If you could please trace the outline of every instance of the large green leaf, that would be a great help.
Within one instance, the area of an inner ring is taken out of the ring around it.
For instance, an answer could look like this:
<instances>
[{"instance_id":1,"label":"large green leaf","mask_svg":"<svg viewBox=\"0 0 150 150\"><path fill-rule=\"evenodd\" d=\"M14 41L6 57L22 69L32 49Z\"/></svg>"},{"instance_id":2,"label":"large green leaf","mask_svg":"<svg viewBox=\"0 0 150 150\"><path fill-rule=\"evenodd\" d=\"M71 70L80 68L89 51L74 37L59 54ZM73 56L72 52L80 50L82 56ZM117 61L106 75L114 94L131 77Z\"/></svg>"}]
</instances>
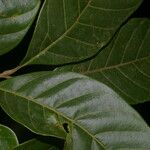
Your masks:
<instances>
[{"instance_id":1,"label":"large green leaf","mask_svg":"<svg viewBox=\"0 0 150 150\"><path fill-rule=\"evenodd\" d=\"M33 38L29 47L28 52L25 58L21 64L24 66L28 64L48 64L55 65L73 62L85 59L90 57L97 53L111 38L120 25L130 16L132 12L136 10L139 5L140 5L142 0L127 0L123 1L117 0L71 0L46 0L41 10Z\"/></svg>"},{"instance_id":2,"label":"large green leaf","mask_svg":"<svg viewBox=\"0 0 150 150\"><path fill-rule=\"evenodd\" d=\"M150 19L132 19L124 26L116 36L109 46L104 49L97 57L91 60L81 64L64 67L58 70L69 70L87 75L93 78L106 84L112 88L124 98L128 103L133 104L144 102L150 100L150 45L149 47L150 41Z\"/></svg>"},{"instance_id":3,"label":"large green leaf","mask_svg":"<svg viewBox=\"0 0 150 150\"><path fill-rule=\"evenodd\" d=\"M16 146L18 145L18 141L16 136L12 130L7 127L0 124L0 150L10 150Z\"/></svg>"},{"instance_id":4,"label":"large green leaf","mask_svg":"<svg viewBox=\"0 0 150 150\"><path fill-rule=\"evenodd\" d=\"M28 30L38 10L40 4L40 0L0 0L0 55L1 55L7 52L12 49L21 41L25 34Z\"/></svg>"},{"instance_id":5,"label":"large green leaf","mask_svg":"<svg viewBox=\"0 0 150 150\"><path fill-rule=\"evenodd\" d=\"M5 111L14 119L27 127L34 132L44 135L49 135L66 139L65 150L80 150L78 149L86 150L127 149L150 149L150 129L140 116L112 90L103 84L87 77L79 74L66 72L62 73L58 72L41 72L37 73L34 73L17 77L4 81L0 83L0 104Z\"/></svg>"},{"instance_id":6,"label":"large green leaf","mask_svg":"<svg viewBox=\"0 0 150 150\"><path fill-rule=\"evenodd\" d=\"M21 144L13 149L14 150L58 150L58 148L56 148L56 147L42 141L36 139L32 139L32 140L26 142L22 144Z\"/></svg>"}]
</instances>

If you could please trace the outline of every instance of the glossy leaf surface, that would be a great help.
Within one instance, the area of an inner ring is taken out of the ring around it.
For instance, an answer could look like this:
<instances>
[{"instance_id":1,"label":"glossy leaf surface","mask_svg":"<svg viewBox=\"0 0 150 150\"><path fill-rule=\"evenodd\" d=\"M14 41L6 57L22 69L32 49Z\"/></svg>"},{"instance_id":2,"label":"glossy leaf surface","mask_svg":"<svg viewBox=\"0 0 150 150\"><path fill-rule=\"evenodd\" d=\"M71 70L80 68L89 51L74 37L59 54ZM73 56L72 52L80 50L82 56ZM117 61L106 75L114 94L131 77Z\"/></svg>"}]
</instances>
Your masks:
<instances>
[{"instance_id":1,"label":"glossy leaf surface","mask_svg":"<svg viewBox=\"0 0 150 150\"><path fill-rule=\"evenodd\" d=\"M40 0L0 0L0 55L6 53L15 47L22 39L28 30L38 10L40 4Z\"/></svg>"},{"instance_id":2,"label":"glossy leaf surface","mask_svg":"<svg viewBox=\"0 0 150 150\"><path fill-rule=\"evenodd\" d=\"M7 127L0 124L0 149L3 150L9 150L13 148L18 145L18 141L16 136L12 130Z\"/></svg>"},{"instance_id":3,"label":"glossy leaf surface","mask_svg":"<svg viewBox=\"0 0 150 150\"><path fill-rule=\"evenodd\" d=\"M25 58L21 64L24 66L30 64L42 64L55 65L68 63L83 60L92 56L98 52L111 38L120 25L130 16L132 12L136 10L141 3L141 0L127 0L125 1L115 0L116 1L108 0L50 0L46 0L41 10L33 38L29 47L28 52Z\"/></svg>"},{"instance_id":4,"label":"glossy leaf surface","mask_svg":"<svg viewBox=\"0 0 150 150\"><path fill-rule=\"evenodd\" d=\"M34 132L43 135L49 135L66 139L65 150L79 150L82 146L82 150L88 150L129 149L150 149L150 129L140 116L113 91L103 84L87 77L79 74L67 72L62 73L58 72L39 72L16 77L0 83L0 104L5 111L14 119L27 127Z\"/></svg>"},{"instance_id":5,"label":"glossy leaf surface","mask_svg":"<svg viewBox=\"0 0 150 150\"><path fill-rule=\"evenodd\" d=\"M59 149L47 143L45 143L41 141L36 139L32 139L32 140L26 142L22 144L21 144L13 149L14 150L57 150Z\"/></svg>"},{"instance_id":6,"label":"glossy leaf surface","mask_svg":"<svg viewBox=\"0 0 150 150\"><path fill-rule=\"evenodd\" d=\"M108 47L107 47L93 59L81 64L64 67L57 70L64 70L78 72L89 76L97 80L106 84L113 89L129 103L132 104L141 103L150 100L150 46L149 48L150 40L150 19L132 19L124 26L109 45Z\"/></svg>"}]
</instances>

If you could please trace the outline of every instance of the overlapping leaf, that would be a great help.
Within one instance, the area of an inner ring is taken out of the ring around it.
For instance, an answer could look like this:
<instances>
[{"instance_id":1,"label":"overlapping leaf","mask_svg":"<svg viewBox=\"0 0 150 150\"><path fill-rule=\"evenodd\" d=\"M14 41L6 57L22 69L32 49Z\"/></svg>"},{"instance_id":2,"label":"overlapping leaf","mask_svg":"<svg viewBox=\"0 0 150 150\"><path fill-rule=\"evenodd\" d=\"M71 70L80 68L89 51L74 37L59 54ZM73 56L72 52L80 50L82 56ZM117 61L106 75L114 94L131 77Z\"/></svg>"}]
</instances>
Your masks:
<instances>
[{"instance_id":1,"label":"overlapping leaf","mask_svg":"<svg viewBox=\"0 0 150 150\"><path fill-rule=\"evenodd\" d=\"M21 144L13 149L14 150L57 150L59 149L49 144L42 141L36 139L32 139L32 140L26 142L22 144Z\"/></svg>"},{"instance_id":2,"label":"overlapping leaf","mask_svg":"<svg viewBox=\"0 0 150 150\"><path fill-rule=\"evenodd\" d=\"M16 46L21 40L24 36L25 34L28 30L38 10L40 4L40 0L12 0L8 1L4 0L0 0L0 55L1 55L7 52Z\"/></svg>"},{"instance_id":3,"label":"overlapping leaf","mask_svg":"<svg viewBox=\"0 0 150 150\"><path fill-rule=\"evenodd\" d=\"M138 114L127 104L113 91L105 85L87 77L79 74L66 72L62 73L52 72L54 73L46 72L40 72L38 73L34 73L17 77L4 81L0 83L0 104L5 111L15 120L23 124L31 130L39 134L55 136L66 139L65 150L78 150L82 148L82 150L87 150L128 149L150 149L150 129Z\"/></svg>"},{"instance_id":4,"label":"overlapping leaf","mask_svg":"<svg viewBox=\"0 0 150 150\"><path fill-rule=\"evenodd\" d=\"M28 52L24 60L24 61L20 64L24 66L28 64L48 64L55 65L73 62L85 59L90 57L97 53L110 39L121 24L130 16L133 11L135 11L140 4L142 0L127 0L125 1L115 0L116 1L108 0L50 0L46 0L41 10L33 38L29 47Z\"/></svg>"},{"instance_id":5,"label":"overlapping leaf","mask_svg":"<svg viewBox=\"0 0 150 150\"><path fill-rule=\"evenodd\" d=\"M108 85L121 95L126 101L132 104L140 103L146 101L150 100L150 46L149 48L150 40L150 19L132 19L124 26L108 47L107 47L95 58L91 60L81 64L64 67L59 70L68 70L81 73L89 76Z\"/></svg>"},{"instance_id":6,"label":"overlapping leaf","mask_svg":"<svg viewBox=\"0 0 150 150\"><path fill-rule=\"evenodd\" d=\"M18 145L18 141L16 136L12 130L5 126L1 125L0 126L0 149L3 150L9 150L13 148Z\"/></svg>"}]
</instances>

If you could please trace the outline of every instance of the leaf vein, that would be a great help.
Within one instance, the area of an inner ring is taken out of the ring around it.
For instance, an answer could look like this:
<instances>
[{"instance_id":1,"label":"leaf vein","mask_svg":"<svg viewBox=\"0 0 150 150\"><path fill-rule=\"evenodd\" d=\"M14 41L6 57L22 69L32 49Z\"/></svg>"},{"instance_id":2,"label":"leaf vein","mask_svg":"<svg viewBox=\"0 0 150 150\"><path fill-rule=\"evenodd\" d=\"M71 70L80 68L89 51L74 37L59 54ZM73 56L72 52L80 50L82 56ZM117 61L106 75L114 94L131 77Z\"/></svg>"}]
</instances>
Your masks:
<instances>
[{"instance_id":1,"label":"leaf vein","mask_svg":"<svg viewBox=\"0 0 150 150\"><path fill-rule=\"evenodd\" d=\"M134 34L138 31L138 27L142 24L143 24L144 21L140 21L142 22L137 26L136 27L132 32L132 33L126 45L123 53L122 58L120 63L123 63L124 61L124 59L127 48L129 45L134 36Z\"/></svg>"},{"instance_id":2,"label":"leaf vein","mask_svg":"<svg viewBox=\"0 0 150 150\"><path fill-rule=\"evenodd\" d=\"M74 38L67 35L64 37L68 38L77 42L79 42L85 45L94 47L95 45L91 43L88 43L79 39Z\"/></svg>"},{"instance_id":3,"label":"leaf vein","mask_svg":"<svg viewBox=\"0 0 150 150\"><path fill-rule=\"evenodd\" d=\"M105 78L107 81L108 81L115 87L123 94L129 98L132 99L133 102L136 102L134 98L135 97L133 97L130 95L129 95L119 87L110 79L102 72L101 73Z\"/></svg>"},{"instance_id":4,"label":"leaf vein","mask_svg":"<svg viewBox=\"0 0 150 150\"><path fill-rule=\"evenodd\" d=\"M146 38L147 38L148 34L150 31L150 27L149 27L145 35L145 36L142 41L137 53L136 58L137 59L138 58L140 53L142 49L142 47L144 43Z\"/></svg>"},{"instance_id":5,"label":"leaf vein","mask_svg":"<svg viewBox=\"0 0 150 150\"><path fill-rule=\"evenodd\" d=\"M89 7L91 7L91 8L105 11L111 11L118 12L123 11L127 11L136 7L137 6L127 7L129 8L116 9L107 8L99 7L95 6L90 4Z\"/></svg>"},{"instance_id":6,"label":"leaf vein","mask_svg":"<svg viewBox=\"0 0 150 150\"><path fill-rule=\"evenodd\" d=\"M40 52L29 60L23 64L22 65L21 67L23 67L27 65L31 62L33 61L41 55L42 55L46 52L58 42L64 38L65 36L66 35L74 28L82 14L83 14L89 5L91 1L92 0L89 0L87 4L82 11L78 17L73 25L67 30L66 31L66 32L61 35L58 39L53 42L47 47L42 51Z\"/></svg>"},{"instance_id":7,"label":"leaf vein","mask_svg":"<svg viewBox=\"0 0 150 150\"><path fill-rule=\"evenodd\" d=\"M48 107L44 105L42 105L43 107L48 109L52 111L56 114L68 120L73 123L73 124L77 126L86 133L94 140L106 150L106 149L103 143L100 142L102 141L100 141L88 131L85 129L80 125L75 122L73 121L75 120L73 120L67 116L66 116L62 113L59 112L55 110L51 107L50 106ZM29 101L29 100L34 103L41 106L41 104L37 102L33 99L30 97L24 96L18 93L4 89L0 88L1 91L12 94L13 95L23 98L23 100L25 100Z\"/></svg>"},{"instance_id":8,"label":"leaf vein","mask_svg":"<svg viewBox=\"0 0 150 150\"><path fill-rule=\"evenodd\" d=\"M145 76L149 78L150 78L150 76L141 70L136 64L137 63L133 63L134 67L141 73Z\"/></svg>"},{"instance_id":9,"label":"leaf vein","mask_svg":"<svg viewBox=\"0 0 150 150\"><path fill-rule=\"evenodd\" d=\"M141 88L149 92L150 92L150 90L145 87L144 87L140 85L129 77L119 68L116 68L117 71L121 73L124 77L130 81L136 86Z\"/></svg>"},{"instance_id":10,"label":"leaf vein","mask_svg":"<svg viewBox=\"0 0 150 150\"><path fill-rule=\"evenodd\" d=\"M112 69L124 66L134 63L139 62L143 60L146 60L150 57L148 56L138 59L136 59L132 61L120 64L119 64L112 66L105 67L98 69L87 71L82 72L82 74L87 74L85 75L95 73L103 71Z\"/></svg>"}]
</instances>

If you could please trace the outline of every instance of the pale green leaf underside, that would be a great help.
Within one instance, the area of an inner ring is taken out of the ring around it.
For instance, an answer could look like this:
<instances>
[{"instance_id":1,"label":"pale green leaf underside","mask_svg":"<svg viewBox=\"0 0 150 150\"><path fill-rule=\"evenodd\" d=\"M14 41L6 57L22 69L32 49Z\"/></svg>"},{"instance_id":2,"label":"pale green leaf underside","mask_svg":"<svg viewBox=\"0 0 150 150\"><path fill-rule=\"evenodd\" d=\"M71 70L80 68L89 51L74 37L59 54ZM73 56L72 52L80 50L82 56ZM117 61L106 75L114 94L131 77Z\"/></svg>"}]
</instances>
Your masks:
<instances>
[{"instance_id":1,"label":"pale green leaf underside","mask_svg":"<svg viewBox=\"0 0 150 150\"><path fill-rule=\"evenodd\" d=\"M38 10L40 4L40 0L12 0L8 1L4 0L0 0L0 55L6 53L15 47L22 39L28 30Z\"/></svg>"},{"instance_id":2,"label":"pale green leaf underside","mask_svg":"<svg viewBox=\"0 0 150 150\"><path fill-rule=\"evenodd\" d=\"M57 150L59 149L49 144L42 141L36 139L32 139L32 140L26 142L22 144L21 144L13 149L14 150Z\"/></svg>"},{"instance_id":3,"label":"pale green leaf underside","mask_svg":"<svg viewBox=\"0 0 150 150\"><path fill-rule=\"evenodd\" d=\"M133 11L135 11L140 4L142 0L128 0L124 1L116 0L83 0L46 0L41 10L33 38L30 45L26 56L21 65L25 66L29 64L42 64L55 65L68 63L83 60L92 56L98 52L111 38L120 25L130 16Z\"/></svg>"},{"instance_id":4,"label":"pale green leaf underside","mask_svg":"<svg viewBox=\"0 0 150 150\"><path fill-rule=\"evenodd\" d=\"M24 125L34 132L43 135L49 135L61 138L66 139L65 150L79 150L82 146L82 150L106 150L110 149L114 150L121 149L150 149L150 129L140 116L113 91L105 85L87 77L79 74L67 72L62 73L58 72L40 72L38 73L34 73L13 78L0 83L0 104L5 111L14 119L18 122ZM66 124L67 131L63 128L63 124Z\"/></svg>"},{"instance_id":5,"label":"pale green leaf underside","mask_svg":"<svg viewBox=\"0 0 150 150\"><path fill-rule=\"evenodd\" d=\"M16 136L12 130L7 127L0 124L0 150L10 150L16 146L18 145L18 141Z\"/></svg>"},{"instance_id":6,"label":"pale green leaf underside","mask_svg":"<svg viewBox=\"0 0 150 150\"><path fill-rule=\"evenodd\" d=\"M65 67L61 68L58 68L58 70L64 70L78 72L89 76L95 79L108 85L123 97L128 103L133 104L144 102L150 100L150 45L149 47L150 41L150 19L131 19L119 32L110 44L98 55L93 59L84 63L79 64Z\"/></svg>"}]
</instances>

